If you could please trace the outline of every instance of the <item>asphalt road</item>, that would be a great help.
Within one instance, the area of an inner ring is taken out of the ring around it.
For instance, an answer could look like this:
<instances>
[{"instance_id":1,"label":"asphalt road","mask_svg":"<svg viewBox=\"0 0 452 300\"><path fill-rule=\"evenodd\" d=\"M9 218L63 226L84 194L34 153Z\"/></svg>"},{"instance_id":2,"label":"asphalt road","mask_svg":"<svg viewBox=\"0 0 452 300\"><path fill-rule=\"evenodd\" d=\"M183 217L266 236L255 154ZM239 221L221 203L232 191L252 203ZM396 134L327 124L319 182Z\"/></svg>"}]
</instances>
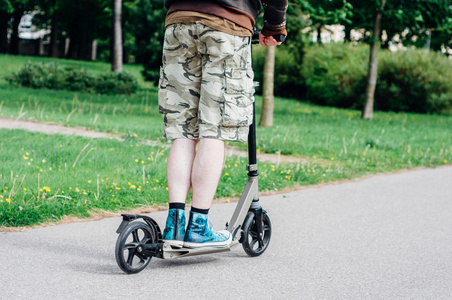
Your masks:
<instances>
[{"instance_id":1,"label":"asphalt road","mask_svg":"<svg viewBox=\"0 0 452 300\"><path fill-rule=\"evenodd\" d=\"M148 267L139 274L126 275L115 265L114 250L120 218L109 218L98 221L76 223L28 230L16 233L0 233L0 299L160 299L168 298L187 299L452 299L452 166L433 169L419 170L389 175L379 175L358 181L305 189L291 193L262 197L261 202L271 218L273 231L270 246L262 256L255 258L248 257L239 245L230 252L171 260L153 259ZM215 204L210 212L216 228L221 229L229 219L236 204ZM162 226L166 216L166 211L149 214Z\"/></svg>"}]
</instances>

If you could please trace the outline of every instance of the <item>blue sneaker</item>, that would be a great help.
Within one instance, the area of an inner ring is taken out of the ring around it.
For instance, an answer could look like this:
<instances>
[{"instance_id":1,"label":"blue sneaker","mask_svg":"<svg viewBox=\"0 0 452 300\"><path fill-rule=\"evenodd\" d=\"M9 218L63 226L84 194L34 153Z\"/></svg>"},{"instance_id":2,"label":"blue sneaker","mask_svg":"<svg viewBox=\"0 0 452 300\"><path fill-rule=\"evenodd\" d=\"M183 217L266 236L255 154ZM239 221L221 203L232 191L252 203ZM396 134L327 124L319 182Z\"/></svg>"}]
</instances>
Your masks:
<instances>
[{"instance_id":1,"label":"blue sneaker","mask_svg":"<svg viewBox=\"0 0 452 300\"><path fill-rule=\"evenodd\" d=\"M202 214L190 211L189 221L185 235L184 243L184 247L193 248L218 246L222 247L230 244L232 240L232 236L229 231L225 230L219 231L214 231L211 225L207 214Z\"/></svg>"},{"instance_id":2,"label":"blue sneaker","mask_svg":"<svg viewBox=\"0 0 452 300\"><path fill-rule=\"evenodd\" d=\"M170 209L168 212L168 218L167 216L166 226L164 230L162 238L164 242L166 242L171 245L174 246L182 247L184 239L185 233L185 210L181 209Z\"/></svg>"}]
</instances>

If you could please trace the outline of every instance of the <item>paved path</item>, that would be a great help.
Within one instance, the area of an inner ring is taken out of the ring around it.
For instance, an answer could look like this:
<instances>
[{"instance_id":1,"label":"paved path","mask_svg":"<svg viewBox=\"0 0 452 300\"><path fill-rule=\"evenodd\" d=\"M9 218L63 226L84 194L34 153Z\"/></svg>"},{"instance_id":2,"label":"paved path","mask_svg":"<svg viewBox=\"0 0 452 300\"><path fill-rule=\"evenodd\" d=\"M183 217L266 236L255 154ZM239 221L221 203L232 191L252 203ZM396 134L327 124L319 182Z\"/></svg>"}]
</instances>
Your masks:
<instances>
[{"instance_id":1,"label":"paved path","mask_svg":"<svg viewBox=\"0 0 452 300\"><path fill-rule=\"evenodd\" d=\"M293 299L452 299L452 166L434 169L419 170L390 175L379 175L359 181L302 190L286 194L262 197L262 203L272 220L273 236L269 248L260 258L247 257L240 245L231 252L172 260L154 260L141 274L124 275L117 266L114 257L115 231L120 222L119 217L90 222L68 224L13 233L0 233L0 299L127 299ZM211 214L218 229L227 221L234 208L234 204L218 204L213 206ZM165 221L166 211L149 214L161 224Z\"/></svg>"}]
</instances>

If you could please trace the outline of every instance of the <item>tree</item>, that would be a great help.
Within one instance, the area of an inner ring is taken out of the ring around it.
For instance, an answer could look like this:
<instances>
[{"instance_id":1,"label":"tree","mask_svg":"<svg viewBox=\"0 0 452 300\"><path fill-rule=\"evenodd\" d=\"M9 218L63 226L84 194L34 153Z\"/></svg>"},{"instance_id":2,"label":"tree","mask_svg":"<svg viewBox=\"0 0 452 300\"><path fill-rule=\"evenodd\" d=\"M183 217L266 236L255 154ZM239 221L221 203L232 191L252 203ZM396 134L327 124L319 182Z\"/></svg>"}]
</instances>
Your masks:
<instances>
[{"instance_id":1,"label":"tree","mask_svg":"<svg viewBox=\"0 0 452 300\"><path fill-rule=\"evenodd\" d=\"M123 66L123 58L122 35L121 13L122 5L122 0L112 0L113 8L113 18L112 22L113 26L112 37L112 72L122 72Z\"/></svg>"},{"instance_id":2,"label":"tree","mask_svg":"<svg viewBox=\"0 0 452 300\"><path fill-rule=\"evenodd\" d=\"M435 30L450 30L451 24L451 10L449 6L450 1L439 0L421 1L391 0L375 0L369 1L349 0L354 7L352 19L353 28L362 28L366 30L365 37L371 37L366 40L370 45L370 50L368 66L368 81L365 93L365 102L362 111L362 118L367 119L373 119L374 96L377 83L378 73L377 67L378 61L378 50L381 45L390 42L394 36L398 35L402 39L405 44L410 42L410 38L417 40L427 33L428 24L433 24ZM388 37L384 43L381 39L381 36L384 31ZM406 35L402 34L405 30L409 32ZM432 21L430 16L435 16Z\"/></svg>"},{"instance_id":3,"label":"tree","mask_svg":"<svg viewBox=\"0 0 452 300\"><path fill-rule=\"evenodd\" d=\"M259 126L272 127L273 123L274 101L274 78L275 56L275 46L267 46L266 51L264 67L263 95L263 102L260 123L259 121Z\"/></svg>"},{"instance_id":4,"label":"tree","mask_svg":"<svg viewBox=\"0 0 452 300\"><path fill-rule=\"evenodd\" d=\"M381 28L381 21L384 8L385 10L386 0L382 0L381 6L377 8L374 24L373 34L369 58L368 76L368 80L366 88L365 99L365 103L362 112L362 118L367 119L372 119L373 117L374 98L377 81L378 69L378 53L380 40Z\"/></svg>"},{"instance_id":5,"label":"tree","mask_svg":"<svg viewBox=\"0 0 452 300\"><path fill-rule=\"evenodd\" d=\"M8 22L10 18L10 13L13 9L10 2L7 0L0 0L0 53L7 53L7 48L8 42L7 38L8 28Z\"/></svg>"}]
</instances>

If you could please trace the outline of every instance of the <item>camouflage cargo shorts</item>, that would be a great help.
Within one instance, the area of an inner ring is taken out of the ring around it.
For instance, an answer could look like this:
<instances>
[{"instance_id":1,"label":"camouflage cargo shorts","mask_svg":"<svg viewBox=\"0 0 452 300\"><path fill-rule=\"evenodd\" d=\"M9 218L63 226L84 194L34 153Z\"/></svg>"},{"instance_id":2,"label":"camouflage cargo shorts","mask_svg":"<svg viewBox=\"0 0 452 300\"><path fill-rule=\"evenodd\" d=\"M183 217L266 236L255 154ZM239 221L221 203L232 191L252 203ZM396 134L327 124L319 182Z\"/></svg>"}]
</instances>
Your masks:
<instances>
[{"instance_id":1,"label":"camouflage cargo shorts","mask_svg":"<svg viewBox=\"0 0 452 300\"><path fill-rule=\"evenodd\" d=\"M240 37L221 32L197 22L189 24L173 24L166 27L163 54L163 65L160 71L159 92L159 112L164 114L163 137L167 139L186 138L192 139L211 138L224 140L246 142L248 135L249 126L253 120L253 105L254 99L253 72L251 66L251 56L250 37Z\"/></svg>"}]
</instances>

